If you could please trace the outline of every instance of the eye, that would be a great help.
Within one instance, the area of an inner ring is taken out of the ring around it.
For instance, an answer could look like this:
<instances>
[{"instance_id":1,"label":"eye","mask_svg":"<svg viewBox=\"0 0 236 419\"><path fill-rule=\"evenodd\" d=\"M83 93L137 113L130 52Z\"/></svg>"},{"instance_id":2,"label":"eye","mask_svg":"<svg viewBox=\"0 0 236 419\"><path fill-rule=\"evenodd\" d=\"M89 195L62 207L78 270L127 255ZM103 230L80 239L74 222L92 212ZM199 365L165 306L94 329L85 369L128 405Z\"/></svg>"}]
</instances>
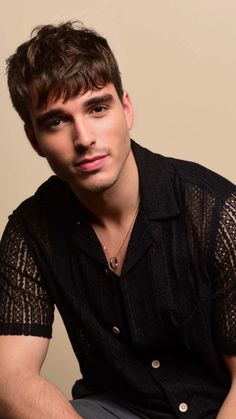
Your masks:
<instances>
[{"instance_id":1,"label":"eye","mask_svg":"<svg viewBox=\"0 0 236 419\"><path fill-rule=\"evenodd\" d=\"M93 109L92 107L91 113L96 114L103 114L108 108L107 106L103 105L96 105Z\"/></svg>"},{"instance_id":2,"label":"eye","mask_svg":"<svg viewBox=\"0 0 236 419\"><path fill-rule=\"evenodd\" d=\"M47 128L50 129L56 129L62 126L64 122L65 122L63 118L56 118L52 120L47 122Z\"/></svg>"}]
</instances>

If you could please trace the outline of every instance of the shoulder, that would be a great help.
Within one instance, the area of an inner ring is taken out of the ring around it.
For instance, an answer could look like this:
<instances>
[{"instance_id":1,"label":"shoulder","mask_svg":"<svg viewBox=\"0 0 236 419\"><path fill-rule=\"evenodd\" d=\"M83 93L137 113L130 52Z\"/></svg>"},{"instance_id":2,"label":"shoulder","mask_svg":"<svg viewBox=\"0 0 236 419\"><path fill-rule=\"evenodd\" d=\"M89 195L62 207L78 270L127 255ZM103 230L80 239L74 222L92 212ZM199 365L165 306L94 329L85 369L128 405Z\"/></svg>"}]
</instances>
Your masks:
<instances>
[{"instance_id":1,"label":"shoulder","mask_svg":"<svg viewBox=\"0 0 236 419\"><path fill-rule=\"evenodd\" d=\"M71 207L72 203L75 199L73 192L67 184L56 176L52 176L38 188L34 195L23 201L13 212L12 216L16 218L26 225L32 226L37 224L38 225L45 223L46 218L50 218L54 219L63 217L64 213Z\"/></svg>"},{"instance_id":2,"label":"shoulder","mask_svg":"<svg viewBox=\"0 0 236 419\"><path fill-rule=\"evenodd\" d=\"M221 175L197 163L178 159L173 158L165 157L169 164L172 168L173 173L177 175L183 183L189 185L193 187L195 186L205 191L209 194L219 198L227 195L236 190L236 186L231 182Z\"/></svg>"},{"instance_id":3,"label":"shoulder","mask_svg":"<svg viewBox=\"0 0 236 419\"><path fill-rule=\"evenodd\" d=\"M183 189L201 190L207 194L216 198L223 199L231 194L236 192L236 186L231 182L222 176L207 168L198 163L174 158L161 155L153 152L135 143L133 147L134 149L134 153L138 158L138 165L145 165L149 176L158 176L164 179L169 179L170 183L175 187Z\"/></svg>"},{"instance_id":4,"label":"shoulder","mask_svg":"<svg viewBox=\"0 0 236 419\"><path fill-rule=\"evenodd\" d=\"M52 205L55 201L55 199L61 199L62 195L64 195L68 189L68 186L56 176L52 176L39 186L39 187L33 195L25 200L18 206L14 212L20 212L32 208L36 208L42 205Z\"/></svg>"}]
</instances>

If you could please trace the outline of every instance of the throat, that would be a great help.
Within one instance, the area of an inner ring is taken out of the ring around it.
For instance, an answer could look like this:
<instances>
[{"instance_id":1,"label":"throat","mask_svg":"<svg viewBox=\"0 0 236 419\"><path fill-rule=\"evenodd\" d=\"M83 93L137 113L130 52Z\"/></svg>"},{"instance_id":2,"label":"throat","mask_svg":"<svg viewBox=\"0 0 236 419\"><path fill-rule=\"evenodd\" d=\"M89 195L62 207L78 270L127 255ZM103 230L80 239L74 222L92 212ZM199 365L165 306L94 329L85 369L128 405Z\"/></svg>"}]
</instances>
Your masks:
<instances>
[{"instance_id":1,"label":"throat","mask_svg":"<svg viewBox=\"0 0 236 419\"><path fill-rule=\"evenodd\" d=\"M92 224L94 230L101 244L108 263L109 269L114 272L118 275L121 275L123 265L130 238L135 222L139 210L140 202L139 200L132 214L127 218L124 227L115 225L111 226L103 227L96 224Z\"/></svg>"}]
</instances>

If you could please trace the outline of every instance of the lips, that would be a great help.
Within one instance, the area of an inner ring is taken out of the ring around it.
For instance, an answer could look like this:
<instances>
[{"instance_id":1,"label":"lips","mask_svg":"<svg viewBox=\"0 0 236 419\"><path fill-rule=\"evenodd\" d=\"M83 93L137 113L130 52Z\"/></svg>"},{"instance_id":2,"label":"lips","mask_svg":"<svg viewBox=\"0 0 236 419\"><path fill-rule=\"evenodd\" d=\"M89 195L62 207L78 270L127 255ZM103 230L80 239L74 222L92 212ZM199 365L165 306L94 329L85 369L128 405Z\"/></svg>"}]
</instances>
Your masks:
<instances>
[{"instance_id":1,"label":"lips","mask_svg":"<svg viewBox=\"0 0 236 419\"><path fill-rule=\"evenodd\" d=\"M75 166L78 170L87 172L99 169L105 162L107 158L107 155L102 155L100 156L95 156L91 158L87 159L84 159L76 163Z\"/></svg>"}]
</instances>

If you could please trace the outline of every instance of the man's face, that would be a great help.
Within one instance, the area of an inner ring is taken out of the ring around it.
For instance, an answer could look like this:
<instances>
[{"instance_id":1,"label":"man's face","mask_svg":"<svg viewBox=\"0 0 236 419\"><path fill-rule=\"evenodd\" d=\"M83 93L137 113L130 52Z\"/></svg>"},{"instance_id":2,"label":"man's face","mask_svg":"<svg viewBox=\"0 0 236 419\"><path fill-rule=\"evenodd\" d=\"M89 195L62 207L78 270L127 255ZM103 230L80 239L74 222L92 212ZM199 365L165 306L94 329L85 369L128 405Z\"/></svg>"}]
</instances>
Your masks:
<instances>
[{"instance_id":1,"label":"man's face","mask_svg":"<svg viewBox=\"0 0 236 419\"><path fill-rule=\"evenodd\" d=\"M132 127L133 119L132 107L128 93L124 92L122 105L113 84L109 84L99 90L89 91L80 96L70 99L65 102L61 99L48 105L44 109L31 108L31 117L32 127L25 127L27 135L33 146L41 156L46 157L52 169L57 175L68 183L76 193L93 192L101 192L110 188L119 181L129 165L130 145L129 131Z\"/></svg>"}]
</instances>

